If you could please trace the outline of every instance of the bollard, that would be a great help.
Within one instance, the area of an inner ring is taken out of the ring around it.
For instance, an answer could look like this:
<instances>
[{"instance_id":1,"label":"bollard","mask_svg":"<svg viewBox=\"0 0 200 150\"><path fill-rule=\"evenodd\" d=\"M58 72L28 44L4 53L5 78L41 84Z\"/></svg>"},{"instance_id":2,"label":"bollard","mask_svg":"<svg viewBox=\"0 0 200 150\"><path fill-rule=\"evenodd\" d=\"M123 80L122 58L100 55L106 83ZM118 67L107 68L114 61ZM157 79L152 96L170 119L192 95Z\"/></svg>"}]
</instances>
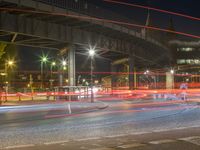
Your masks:
<instances>
[{"instance_id":1,"label":"bollard","mask_svg":"<svg viewBox=\"0 0 200 150\"><path fill-rule=\"evenodd\" d=\"M0 105L2 105L2 94L0 94Z\"/></svg>"},{"instance_id":2,"label":"bollard","mask_svg":"<svg viewBox=\"0 0 200 150\"><path fill-rule=\"evenodd\" d=\"M33 94L31 94L31 96L32 102L34 99L33 98Z\"/></svg>"},{"instance_id":3,"label":"bollard","mask_svg":"<svg viewBox=\"0 0 200 150\"><path fill-rule=\"evenodd\" d=\"M5 93L5 102L7 102L7 93Z\"/></svg>"},{"instance_id":4,"label":"bollard","mask_svg":"<svg viewBox=\"0 0 200 150\"><path fill-rule=\"evenodd\" d=\"M19 101L21 101L21 96L19 94Z\"/></svg>"}]
</instances>

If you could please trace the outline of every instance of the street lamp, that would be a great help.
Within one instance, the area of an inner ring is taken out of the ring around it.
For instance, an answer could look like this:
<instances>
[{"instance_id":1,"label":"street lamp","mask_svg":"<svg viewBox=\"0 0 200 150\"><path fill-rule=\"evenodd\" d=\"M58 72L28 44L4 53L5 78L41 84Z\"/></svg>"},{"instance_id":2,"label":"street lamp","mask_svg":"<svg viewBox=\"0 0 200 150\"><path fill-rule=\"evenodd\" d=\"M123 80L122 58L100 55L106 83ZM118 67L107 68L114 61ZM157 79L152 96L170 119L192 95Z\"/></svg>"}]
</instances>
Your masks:
<instances>
[{"instance_id":1,"label":"street lamp","mask_svg":"<svg viewBox=\"0 0 200 150\"><path fill-rule=\"evenodd\" d=\"M64 65L65 67L67 63L64 59L62 62L63 67Z\"/></svg>"},{"instance_id":2,"label":"street lamp","mask_svg":"<svg viewBox=\"0 0 200 150\"><path fill-rule=\"evenodd\" d=\"M174 70L172 68L170 71L171 74L174 74Z\"/></svg>"},{"instance_id":3,"label":"street lamp","mask_svg":"<svg viewBox=\"0 0 200 150\"><path fill-rule=\"evenodd\" d=\"M9 61L8 62L8 66L13 66L14 62L11 60Z\"/></svg>"},{"instance_id":4,"label":"street lamp","mask_svg":"<svg viewBox=\"0 0 200 150\"><path fill-rule=\"evenodd\" d=\"M5 63L5 76L6 90L6 94L8 92L8 88L9 84L8 79L9 78L8 73L8 68L12 68L14 65L14 60L6 60Z\"/></svg>"},{"instance_id":5,"label":"street lamp","mask_svg":"<svg viewBox=\"0 0 200 150\"><path fill-rule=\"evenodd\" d=\"M14 65L14 61L12 60L7 60L5 63L5 73L7 77L8 71L8 67L13 67Z\"/></svg>"},{"instance_id":6,"label":"street lamp","mask_svg":"<svg viewBox=\"0 0 200 150\"><path fill-rule=\"evenodd\" d=\"M63 70L67 70L66 64L67 66L67 61L65 60L62 61L62 66Z\"/></svg>"},{"instance_id":7,"label":"street lamp","mask_svg":"<svg viewBox=\"0 0 200 150\"><path fill-rule=\"evenodd\" d=\"M54 60L51 64L51 69L50 67L51 75L51 80L52 78L52 71L53 67L57 66L56 65L56 62Z\"/></svg>"},{"instance_id":8,"label":"street lamp","mask_svg":"<svg viewBox=\"0 0 200 150\"><path fill-rule=\"evenodd\" d=\"M91 68L90 72L90 76L91 80L90 78L91 82L91 102L94 102L94 98L93 87L93 60L95 53L95 52L94 48L90 48L89 50L90 62L90 70Z\"/></svg>"},{"instance_id":9,"label":"street lamp","mask_svg":"<svg viewBox=\"0 0 200 150\"><path fill-rule=\"evenodd\" d=\"M43 88L43 64L47 62L48 60L47 56L42 56L41 59L41 65L40 63L41 67L41 88Z\"/></svg>"},{"instance_id":10,"label":"street lamp","mask_svg":"<svg viewBox=\"0 0 200 150\"><path fill-rule=\"evenodd\" d=\"M53 81L54 81L52 77L52 73L53 67L57 66L56 65L56 63L57 62L53 61L50 66L50 81L49 79L50 83L50 87L51 89L53 85Z\"/></svg>"}]
</instances>

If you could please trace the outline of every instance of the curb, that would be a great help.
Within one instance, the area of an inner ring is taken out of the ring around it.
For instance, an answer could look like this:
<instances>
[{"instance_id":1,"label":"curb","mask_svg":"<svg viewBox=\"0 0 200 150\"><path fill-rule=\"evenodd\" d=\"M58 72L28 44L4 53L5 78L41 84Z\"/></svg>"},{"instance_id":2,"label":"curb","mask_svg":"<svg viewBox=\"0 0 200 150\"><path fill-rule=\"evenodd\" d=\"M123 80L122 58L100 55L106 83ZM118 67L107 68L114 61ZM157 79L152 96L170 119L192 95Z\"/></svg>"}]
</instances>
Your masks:
<instances>
[{"instance_id":1,"label":"curb","mask_svg":"<svg viewBox=\"0 0 200 150\"><path fill-rule=\"evenodd\" d=\"M78 109L83 111L79 111L77 112L83 112L86 108L86 111L97 110L104 109L108 107L108 105L102 102L97 101L94 103L83 103L85 102L79 103L72 103L54 104L42 104L30 105L26 105L18 106L20 105L10 106L4 106L0 107L0 113L14 112L18 113L23 112L32 112L49 111L63 110L68 109L65 107L69 104L71 104L70 106L72 111L75 110L75 111Z\"/></svg>"}]
</instances>

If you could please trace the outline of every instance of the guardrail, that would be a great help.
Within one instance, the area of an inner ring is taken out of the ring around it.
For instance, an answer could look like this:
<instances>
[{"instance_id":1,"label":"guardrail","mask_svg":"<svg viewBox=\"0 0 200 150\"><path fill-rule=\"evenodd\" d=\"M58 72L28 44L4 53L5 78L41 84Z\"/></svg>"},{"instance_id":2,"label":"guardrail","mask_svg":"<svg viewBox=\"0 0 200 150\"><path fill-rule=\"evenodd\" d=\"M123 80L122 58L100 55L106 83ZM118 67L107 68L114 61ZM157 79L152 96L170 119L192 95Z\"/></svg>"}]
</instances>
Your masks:
<instances>
[{"instance_id":1,"label":"guardrail","mask_svg":"<svg viewBox=\"0 0 200 150\"><path fill-rule=\"evenodd\" d=\"M91 95L91 88L88 86L64 86L58 87L60 86L47 90L49 91L45 91L35 92L36 91L28 92L15 92L11 93L7 92L0 92L0 103L5 102L6 102L9 100L18 101L22 101L23 99L36 100L62 100L73 101L85 99L90 97ZM110 94L111 88L103 87L105 88L96 87L92 89L94 90L93 91L98 94Z\"/></svg>"}]
</instances>

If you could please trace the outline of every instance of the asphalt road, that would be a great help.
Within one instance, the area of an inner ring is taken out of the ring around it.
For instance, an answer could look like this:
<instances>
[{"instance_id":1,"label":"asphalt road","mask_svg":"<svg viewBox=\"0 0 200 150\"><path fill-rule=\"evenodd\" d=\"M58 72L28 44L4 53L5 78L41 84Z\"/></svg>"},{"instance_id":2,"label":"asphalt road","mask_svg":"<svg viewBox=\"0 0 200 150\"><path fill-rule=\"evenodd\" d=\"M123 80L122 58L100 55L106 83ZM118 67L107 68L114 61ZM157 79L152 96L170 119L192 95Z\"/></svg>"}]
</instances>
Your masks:
<instances>
[{"instance_id":1,"label":"asphalt road","mask_svg":"<svg viewBox=\"0 0 200 150\"><path fill-rule=\"evenodd\" d=\"M116 101L105 102L110 106L108 108L90 112L70 115L64 110L54 110L22 113L24 112L15 113L9 112L1 114L0 118L1 122L0 127L0 147L3 149L24 149L28 150L39 149L96 149L101 148L99 150L124 149L131 149L135 147L142 150L149 149L147 150L155 149L159 149L159 145L164 147L161 149L164 149L177 147L177 149L195 149L200 148L198 145L198 140L200 122L200 110L198 104L178 103L168 103L164 102L158 103L150 100L148 101L133 101L129 100L123 101ZM162 140L156 144L150 142ZM185 140L180 138L189 138ZM183 131L180 134L179 131ZM117 144L116 140L119 140Z\"/></svg>"}]
</instances>

